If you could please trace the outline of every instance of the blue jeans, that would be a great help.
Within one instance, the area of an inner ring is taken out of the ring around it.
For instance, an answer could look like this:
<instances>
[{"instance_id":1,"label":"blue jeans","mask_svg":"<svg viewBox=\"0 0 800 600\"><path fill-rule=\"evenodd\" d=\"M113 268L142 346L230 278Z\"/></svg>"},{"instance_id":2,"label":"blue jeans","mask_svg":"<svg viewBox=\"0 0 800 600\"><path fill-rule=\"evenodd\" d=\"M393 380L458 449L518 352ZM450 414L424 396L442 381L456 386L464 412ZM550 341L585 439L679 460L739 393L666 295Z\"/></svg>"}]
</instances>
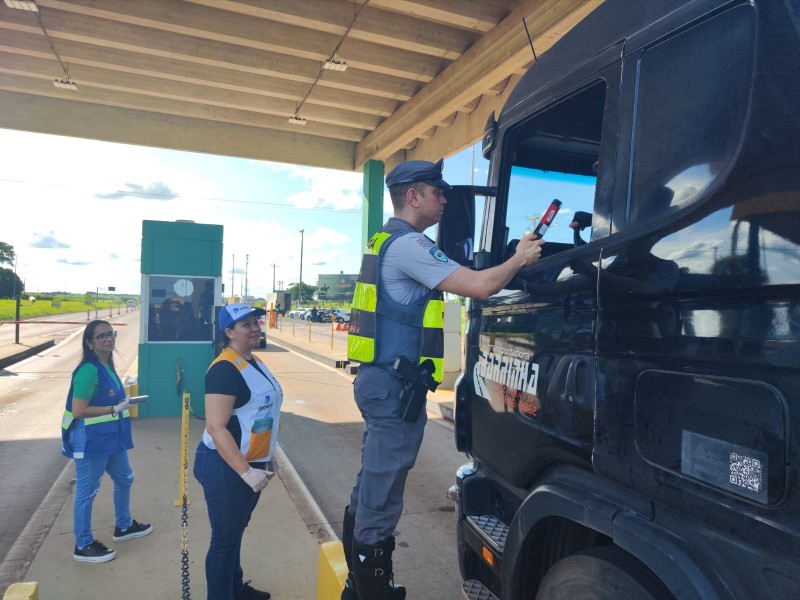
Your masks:
<instances>
[{"instance_id":1,"label":"blue jeans","mask_svg":"<svg viewBox=\"0 0 800 600\"><path fill-rule=\"evenodd\" d=\"M107 472L113 481L114 491L115 525L121 529L127 529L132 523L130 511L130 495L135 473L129 463L127 450L109 456L75 459L76 485L74 508L74 531L77 548L84 548L94 540L91 524L93 501L100 488L103 474Z\"/></svg>"},{"instance_id":2,"label":"blue jeans","mask_svg":"<svg viewBox=\"0 0 800 600\"><path fill-rule=\"evenodd\" d=\"M242 538L253 511L260 497L260 493L255 493L215 450L210 449L201 441L197 447L193 471L194 475L203 488L211 529L210 544L205 563L207 587L207 599L212 600L232 600L244 587L240 556ZM264 464L260 465L253 464L254 468L264 468Z\"/></svg>"}]
</instances>

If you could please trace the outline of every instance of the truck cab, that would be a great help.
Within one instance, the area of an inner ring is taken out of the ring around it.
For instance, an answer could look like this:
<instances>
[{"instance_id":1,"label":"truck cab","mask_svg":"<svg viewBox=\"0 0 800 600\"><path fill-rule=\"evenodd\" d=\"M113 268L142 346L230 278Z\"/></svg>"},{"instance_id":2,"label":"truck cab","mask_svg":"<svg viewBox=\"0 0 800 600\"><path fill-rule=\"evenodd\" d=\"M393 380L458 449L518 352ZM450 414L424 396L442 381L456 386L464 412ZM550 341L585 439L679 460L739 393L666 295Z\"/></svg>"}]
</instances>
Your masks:
<instances>
[{"instance_id":1,"label":"truck cab","mask_svg":"<svg viewBox=\"0 0 800 600\"><path fill-rule=\"evenodd\" d=\"M488 121L482 145L491 167L485 188L454 187L439 229L439 247L468 268L482 269L503 263L555 197L562 209L545 235L543 257L490 299L467 302L465 370L456 387L456 446L470 458L457 474L457 542L466 598L547 599L568 588L575 598L790 598L800 591L800 140L800 9L789 0L606 0L536 62L519 82L499 116Z\"/></svg>"}]
</instances>

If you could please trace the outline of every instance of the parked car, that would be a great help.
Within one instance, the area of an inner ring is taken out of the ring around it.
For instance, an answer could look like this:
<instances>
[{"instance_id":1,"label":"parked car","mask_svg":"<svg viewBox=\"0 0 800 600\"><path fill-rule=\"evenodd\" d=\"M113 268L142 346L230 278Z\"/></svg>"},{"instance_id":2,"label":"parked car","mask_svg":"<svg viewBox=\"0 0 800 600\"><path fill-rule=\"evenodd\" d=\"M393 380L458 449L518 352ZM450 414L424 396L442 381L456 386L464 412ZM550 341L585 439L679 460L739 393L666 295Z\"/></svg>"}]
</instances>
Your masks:
<instances>
[{"instance_id":1,"label":"parked car","mask_svg":"<svg viewBox=\"0 0 800 600\"><path fill-rule=\"evenodd\" d=\"M266 315L262 315L258 321L261 328L259 346L261 349L266 348L267 342L267 333L266 335L267 324Z\"/></svg>"},{"instance_id":2,"label":"parked car","mask_svg":"<svg viewBox=\"0 0 800 600\"><path fill-rule=\"evenodd\" d=\"M305 319L305 316L309 309L305 308L298 308L290 311L287 315L290 318Z\"/></svg>"},{"instance_id":3,"label":"parked car","mask_svg":"<svg viewBox=\"0 0 800 600\"><path fill-rule=\"evenodd\" d=\"M350 321L350 313L344 309L331 309L329 315L331 322L344 323Z\"/></svg>"}]
</instances>

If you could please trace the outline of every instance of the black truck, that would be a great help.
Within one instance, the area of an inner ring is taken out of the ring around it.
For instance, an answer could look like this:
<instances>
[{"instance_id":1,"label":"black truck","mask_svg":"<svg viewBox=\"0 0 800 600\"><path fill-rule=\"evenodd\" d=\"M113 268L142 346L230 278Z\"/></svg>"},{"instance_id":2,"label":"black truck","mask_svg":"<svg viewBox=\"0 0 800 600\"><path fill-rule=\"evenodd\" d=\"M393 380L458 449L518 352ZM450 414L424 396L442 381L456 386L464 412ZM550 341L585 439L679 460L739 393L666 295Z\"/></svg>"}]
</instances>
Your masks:
<instances>
[{"instance_id":1,"label":"black truck","mask_svg":"<svg viewBox=\"0 0 800 600\"><path fill-rule=\"evenodd\" d=\"M466 599L631 598L800 599L800 3L796 0L606 0L534 63L511 94L499 117L488 119L482 148L490 163L487 186L453 189L438 233L440 247L469 268L482 269L501 263L554 199L561 200L561 210L546 234L543 257L492 298L467 302L465 370L456 386L455 439L470 461L457 472L455 489L458 552Z\"/></svg>"}]
</instances>

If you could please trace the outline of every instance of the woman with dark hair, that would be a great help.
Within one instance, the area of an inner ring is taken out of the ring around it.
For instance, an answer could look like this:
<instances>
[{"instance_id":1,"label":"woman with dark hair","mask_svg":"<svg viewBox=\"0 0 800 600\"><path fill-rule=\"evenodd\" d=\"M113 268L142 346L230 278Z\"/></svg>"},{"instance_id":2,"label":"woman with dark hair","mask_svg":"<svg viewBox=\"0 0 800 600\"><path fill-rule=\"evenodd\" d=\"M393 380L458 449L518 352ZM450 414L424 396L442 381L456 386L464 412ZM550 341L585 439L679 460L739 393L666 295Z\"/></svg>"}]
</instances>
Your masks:
<instances>
[{"instance_id":1,"label":"woman with dark hair","mask_svg":"<svg viewBox=\"0 0 800 600\"><path fill-rule=\"evenodd\" d=\"M266 311L238 303L225 305L219 312L218 324L222 339L222 351L209 367L205 379L205 407L206 429L196 451L193 473L203 488L211 527L211 540L205 562L208 600L268 600L271 594L253 588L248 581L244 581L240 558L242 537L262 491L274 473L274 459L282 400L282 388L264 363L251 353L259 346L261 335L259 319Z\"/></svg>"},{"instance_id":2,"label":"woman with dark hair","mask_svg":"<svg viewBox=\"0 0 800 600\"><path fill-rule=\"evenodd\" d=\"M75 537L74 560L81 562L103 563L115 558L115 551L94 538L91 525L93 500L100 487L103 474L107 472L114 483L114 501L116 525L112 539L117 542L148 535L153 529L152 525L138 522L130 517L130 492L135 475L129 463L127 451L133 447L129 411L129 402L122 383L114 368L113 353L117 333L105 320L94 320L86 326L82 339L82 358L72 374L62 425L62 454L75 460L76 484L74 507L74 529Z\"/></svg>"}]
</instances>

